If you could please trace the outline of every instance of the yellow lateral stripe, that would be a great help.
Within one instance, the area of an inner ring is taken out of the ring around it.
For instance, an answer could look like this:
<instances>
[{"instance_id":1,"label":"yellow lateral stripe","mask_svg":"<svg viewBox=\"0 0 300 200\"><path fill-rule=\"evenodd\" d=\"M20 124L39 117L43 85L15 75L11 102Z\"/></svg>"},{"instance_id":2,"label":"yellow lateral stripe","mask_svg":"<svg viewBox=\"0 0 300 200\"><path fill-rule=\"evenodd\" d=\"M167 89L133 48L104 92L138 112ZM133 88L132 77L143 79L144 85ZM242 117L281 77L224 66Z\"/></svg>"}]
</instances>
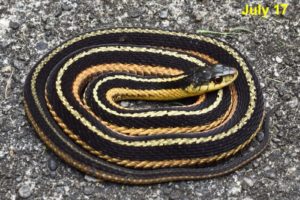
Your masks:
<instances>
[{"instance_id":1,"label":"yellow lateral stripe","mask_svg":"<svg viewBox=\"0 0 300 200\"><path fill-rule=\"evenodd\" d=\"M134 108L122 107L124 106L118 104L117 102L127 100L145 100L147 101L152 100L159 101L159 100L163 101L167 101L176 100L181 98L187 93L180 89L171 89L159 90L155 90L154 94L153 95L153 90L138 90L126 88L113 88L109 90L108 90L106 94L106 98L109 103L114 107L124 110L139 110L138 108ZM181 106L171 106L175 108L182 107L183 107L187 108L195 105L199 105L204 100L205 96L206 95L201 95L196 102L193 103L193 104Z\"/></svg>"},{"instance_id":2,"label":"yellow lateral stripe","mask_svg":"<svg viewBox=\"0 0 300 200\"><path fill-rule=\"evenodd\" d=\"M220 103L222 99L223 95L223 90L218 90L217 97L216 101L213 104L206 108L202 110L190 111L152 111L140 113L118 113L117 111L107 108L99 99L97 93L98 88L102 86L101 85L110 80L116 79L131 80L145 82L159 82L168 81L164 78L165 79L145 79L139 78L120 75L115 76L107 77L100 81L96 84L93 90L93 97L97 104L104 110L111 114L118 116L135 118L136 117L155 117L168 116L189 115L198 115L206 113L216 108ZM66 107L70 107L70 112L72 109L72 112L76 113L76 115L80 115L80 113L76 112L74 112L76 110L71 108L69 103L67 102L66 98L62 97L62 101ZM176 79L171 79L174 80L178 80Z\"/></svg>"},{"instance_id":3,"label":"yellow lateral stripe","mask_svg":"<svg viewBox=\"0 0 300 200\"><path fill-rule=\"evenodd\" d=\"M97 178L111 181L115 181L120 183L143 184L149 184L161 182L180 180L192 180L215 177L234 171L254 158L266 148L262 149L254 155L248 158L241 163L232 168L217 173L200 175L196 176L189 175L175 176L171 176L155 178L146 179L126 177L125 178L99 170L96 171L89 166L84 163L81 163L74 159L69 155L59 149L52 141L48 139L46 135L40 128L34 120L34 119L28 108L26 101L25 104L25 111L34 128L42 140L46 143L49 148L55 152L58 156L71 165L85 173L95 175ZM83 154L80 151L79 154ZM93 157L92 160L96 160Z\"/></svg>"},{"instance_id":4,"label":"yellow lateral stripe","mask_svg":"<svg viewBox=\"0 0 300 200\"><path fill-rule=\"evenodd\" d=\"M79 90L83 82L84 82L90 77L96 74L101 74L105 72L113 71L118 72L124 72L136 74L157 75L169 75L173 76L182 74L184 72L183 71L176 69L159 66L144 65L132 64L116 63L110 64L112 63L105 63L107 64L103 64L92 66L80 72L76 77L74 82L73 83L72 91L74 96L78 102L82 103L79 92Z\"/></svg>"},{"instance_id":5,"label":"yellow lateral stripe","mask_svg":"<svg viewBox=\"0 0 300 200\"><path fill-rule=\"evenodd\" d=\"M158 168L173 167L181 167L188 166L197 165L214 162L225 158L235 154L245 147L248 143L249 144L256 135L260 129L262 125L262 120L258 127L254 133L245 142L230 150L219 154L207 157L203 157L190 159L177 159L158 161L160 160L130 160L128 159L124 160L117 158L111 157L108 155L103 154L103 152L97 150L92 147L78 137L78 135L73 133L63 121L58 117L56 113L52 108L51 104L47 103L50 111L53 116L58 123L58 124L64 131L67 135L83 148L92 154L97 156L108 161L125 167L138 168L143 168L145 169L150 168L154 169Z\"/></svg>"},{"instance_id":6,"label":"yellow lateral stripe","mask_svg":"<svg viewBox=\"0 0 300 200\"><path fill-rule=\"evenodd\" d=\"M231 100L230 107L226 112L220 119L216 120L210 124L208 124L197 126L175 127L161 128L163 127L155 128L135 128L123 126L119 126L115 124L110 123L101 119L93 113L93 112L87 105L83 105L96 119L115 132L121 134L123 134L131 136L152 135L162 134L187 133L198 132L207 130L211 130L218 127L222 124L226 123L232 116L236 109L237 105L237 101L238 99L236 91L234 85L231 85L230 87L232 99ZM107 97L108 102L109 100L112 105L117 104L112 101L111 97ZM124 108L120 106L121 110L122 109Z\"/></svg>"}]
</instances>

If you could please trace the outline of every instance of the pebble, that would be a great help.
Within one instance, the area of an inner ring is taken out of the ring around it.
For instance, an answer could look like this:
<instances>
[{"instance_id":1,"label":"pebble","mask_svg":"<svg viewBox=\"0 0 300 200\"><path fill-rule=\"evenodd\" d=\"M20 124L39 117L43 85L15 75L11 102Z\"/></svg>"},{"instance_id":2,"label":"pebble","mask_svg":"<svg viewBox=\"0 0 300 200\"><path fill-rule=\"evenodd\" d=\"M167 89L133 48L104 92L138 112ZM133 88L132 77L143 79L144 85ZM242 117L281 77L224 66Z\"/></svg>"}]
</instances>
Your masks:
<instances>
[{"instance_id":1,"label":"pebble","mask_svg":"<svg viewBox=\"0 0 300 200\"><path fill-rule=\"evenodd\" d=\"M297 169L294 165L293 167L288 168L287 170L287 174L289 174L290 175L295 173Z\"/></svg>"},{"instance_id":2,"label":"pebble","mask_svg":"<svg viewBox=\"0 0 300 200\"><path fill-rule=\"evenodd\" d=\"M51 171L55 171L58 167L57 162L55 159L51 158L48 160L48 167Z\"/></svg>"},{"instance_id":3,"label":"pebble","mask_svg":"<svg viewBox=\"0 0 300 200\"><path fill-rule=\"evenodd\" d=\"M256 139L260 142L262 142L264 138L264 133L263 132L259 132L257 136L256 135Z\"/></svg>"},{"instance_id":4,"label":"pebble","mask_svg":"<svg viewBox=\"0 0 300 200\"><path fill-rule=\"evenodd\" d=\"M91 195L94 191L94 187L89 186L85 186L83 192L85 195Z\"/></svg>"},{"instance_id":5,"label":"pebble","mask_svg":"<svg viewBox=\"0 0 300 200\"><path fill-rule=\"evenodd\" d=\"M57 17L59 17L62 13L62 8L61 7L57 7L54 12L54 16Z\"/></svg>"},{"instance_id":6,"label":"pebble","mask_svg":"<svg viewBox=\"0 0 300 200\"><path fill-rule=\"evenodd\" d=\"M0 151L0 160L4 158L6 154L4 151Z\"/></svg>"},{"instance_id":7,"label":"pebble","mask_svg":"<svg viewBox=\"0 0 300 200\"><path fill-rule=\"evenodd\" d=\"M182 194L179 190L174 190L176 191L172 191L169 195L169 199L172 200L183 199L181 198Z\"/></svg>"},{"instance_id":8,"label":"pebble","mask_svg":"<svg viewBox=\"0 0 300 200\"><path fill-rule=\"evenodd\" d=\"M278 92L279 97L283 97L285 93L284 88L278 88L277 92Z\"/></svg>"},{"instance_id":9,"label":"pebble","mask_svg":"<svg viewBox=\"0 0 300 200\"><path fill-rule=\"evenodd\" d=\"M12 73L10 72L14 69L9 65L8 66L2 67L0 71L3 73Z\"/></svg>"},{"instance_id":10,"label":"pebble","mask_svg":"<svg viewBox=\"0 0 300 200\"><path fill-rule=\"evenodd\" d=\"M240 194L242 189L240 185L236 185L232 187L231 187L228 192L229 194L235 196L239 194Z\"/></svg>"},{"instance_id":11,"label":"pebble","mask_svg":"<svg viewBox=\"0 0 300 200\"><path fill-rule=\"evenodd\" d=\"M292 98L288 103L292 108L296 108L298 105L299 101L297 97L292 97Z\"/></svg>"},{"instance_id":12,"label":"pebble","mask_svg":"<svg viewBox=\"0 0 300 200\"><path fill-rule=\"evenodd\" d=\"M277 63L282 63L283 59L278 56L277 55L275 59Z\"/></svg>"},{"instance_id":13,"label":"pebble","mask_svg":"<svg viewBox=\"0 0 300 200\"><path fill-rule=\"evenodd\" d=\"M27 184L24 184L19 188L18 193L21 198L27 198L31 196L32 192L32 191L31 187Z\"/></svg>"},{"instance_id":14,"label":"pebble","mask_svg":"<svg viewBox=\"0 0 300 200\"><path fill-rule=\"evenodd\" d=\"M48 44L42 41L38 42L36 45L36 49L39 50L44 50L48 48Z\"/></svg>"},{"instance_id":15,"label":"pebble","mask_svg":"<svg viewBox=\"0 0 300 200\"><path fill-rule=\"evenodd\" d=\"M16 180L17 182L21 182L22 180L22 176L17 176Z\"/></svg>"},{"instance_id":16,"label":"pebble","mask_svg":"<svg viewBox=\"0 0 300 200\"><path fill-rule=\"evenodd\" d=\"M56 172L54 171L50 171L50 172L49 176L54 179L56 176Z\"/></svg>"},{"instance_id":17,"label":"pebble","mask_svg":"<svg viewBox=\"0 0 300 200\"><path fill-rule=\"evenodd\" d=\"M9 26L11 29L16 30L20 27L20 24L18 22L10 21Z\"/></svg>"},{"instance_id":18,"label":"pebble","mask_svg":"<svg viewBox=\"0 0 300 200\"><path fill-rule=\"evenodd\" d=\"M278 138L281 138L285 135L284 134L283 132L279 132L277 135Z\"/></svg>"},{"instance_id":19,"label":"pebble","mask_svg":"<svg viewBox=\"0 0 300 200\"><path fill-rule=\"evenodd\" d=\"M99 180L93 177L86 175L85 174L84 179L89 182L95 182L93 183L98 182L99 182Z\"/></svg>"},{"instance_id":20,"label":"pebble","mask_svg":"<svg viewBox=\"0 0 300 200\"><path fill-rule=\"evenodd\" d=\"M4 34L6 30L9 26L10 21L6 18L3 17L3 19L1 16L0 21L0 28L1 26L0 33L0 37L2 33Z\"/></svg>"},{"instance_id":21,"label":"pebble","mask_svg":"<svg viewBox=\"0 0 300 200\"><path fill-rule=\"evenodd\" d=\"M18 69L22 68L24 64L23 62L17 59L13 60L13 66Z\"/></svg>"},{"instance_id":22,"label":"pebble","mask_svg":"<svg viewBox=\"0 0 300 200\"><path fill-rule=\"evenodd\" d=\"M281 112L283 111L279 110L275 112L276 117L281 118L283 113Z\"/></svg>"},{"instance_id":23,"label":"pebble","mask_svg":"<svg viewBox=\"0 0 300 200\"><path fill-rule=\"evenodd\" d=\"M272 138L272 141L275 143L280 143L282 141L280 139L276 138Z\"/></svg>"},{"instance_id":24,"label":"pebble","mask_svg":"<svg viewBox=\"0 0 300 200\"><path fill-rule=\"evenodd\" d=\"M127 107L129 106L129 102L127 101L121 101L120 104L121 106L126 108Z\"/></svg>"},{"instance_id":25,"label":"pebble","mask_svg":"<svg viewBox=\"0 0 300 200\"><path fill-rule=\"evenodd\" d=\"M68 3L62 5L62 10L67 11L73 10L72 9L72 5L70 4L66 4Z\"/></svg>"},{"instance_id":26,"label":"pebble","mask_svg":"<svg viewBox=\"0 0 300 200\"><path fill-rule=\"evenodd\" d=\"M198 12L194 12L194 14L195 20L199 22L203 20L201 19L205 19L206 14L207 16L207 11L196 11Z\"/></svg>"},{"instance_id":27,"label":"pebble","mask_svg":"<svg viewBox=\"0 0 300 200\"><path fill-rule=\"evenodd\" d=\"M4 117L0 117L0 127L3 127L4 123L5 119L4 121ZM1 72L1 71L0 70L0 72Z\"/></svg>"},{"instance_id":28,"label":"pebble","mask_svg":"<svg viewBox=\"0 0 300 200\"><path fill-rule=\"evenodd\" d=\"M0 50L5 50L11 43L11 41L6 40L4 41L0 41Z\"/></svg>"},{"instance_id":29,"label":"pebble","mask_svg":"<svg viewBox=\"0 0 300 200\"><path fill-rule=\"evenodd\" d=\"M162 26L165 27L169 27L170 23L168 20L163 20L162 22Z\"/></svg>"},{"instance_id":30,"label":"pebble","mask_svg":"<svg viewBox=\"0 0 300 200\"><path fill-rule=\"evenodd\" d=\"M160 10L159 17L162 19L166 19L168 16L168 10L166 9L161 11Z\"/></svg>"},{"instance_id":31,"label":"pebble","mask_svg":"<svg viewBox=\"0 0 300 200\"><path fill-rule=\"evenodd\" d=\"M129 11L129 16L132 18L138 18L140 16L141 12L138 10L133 10Z\"/></svg>"},{"instance_id":32,"label":"pebble","mask_svg":"<svg viewBox=\"0 0 300 200\"><path fill-rule=\"evenodd\" d=\"M245 177L244 176L243 180L249 187L253 187L254 183L254 181L252 179Z\"/></svg>"},{"instance_id":33,"label":"pebble","mask_svg":"<svg viewBox=\"0 0 300 200\"><path fill-rule=\"evenodd\" d=\"M267 175L265 175L271 179L276 179L276 174L272 172L271 173L267 173Z\"/></svg>"}]
</instances>

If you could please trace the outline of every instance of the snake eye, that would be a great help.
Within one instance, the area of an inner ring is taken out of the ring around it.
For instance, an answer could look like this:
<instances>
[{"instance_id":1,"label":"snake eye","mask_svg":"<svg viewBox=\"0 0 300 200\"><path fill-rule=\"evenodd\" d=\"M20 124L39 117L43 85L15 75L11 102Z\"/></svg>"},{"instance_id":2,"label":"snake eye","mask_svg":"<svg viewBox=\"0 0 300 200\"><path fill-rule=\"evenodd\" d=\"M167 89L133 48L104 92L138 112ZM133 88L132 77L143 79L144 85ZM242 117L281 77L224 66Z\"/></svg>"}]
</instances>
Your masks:
<instances>
[{"instance_id":1,"label":"snake eye","mask_svg":"<svg viewBox=\"0 0 300 200\"><path fill-rule=\"evenodd\" d=\"M222 77L218 77L216 78L212 81L216 84L220 84L222 82L223 78Z\"/></svg>"}]
</instances>

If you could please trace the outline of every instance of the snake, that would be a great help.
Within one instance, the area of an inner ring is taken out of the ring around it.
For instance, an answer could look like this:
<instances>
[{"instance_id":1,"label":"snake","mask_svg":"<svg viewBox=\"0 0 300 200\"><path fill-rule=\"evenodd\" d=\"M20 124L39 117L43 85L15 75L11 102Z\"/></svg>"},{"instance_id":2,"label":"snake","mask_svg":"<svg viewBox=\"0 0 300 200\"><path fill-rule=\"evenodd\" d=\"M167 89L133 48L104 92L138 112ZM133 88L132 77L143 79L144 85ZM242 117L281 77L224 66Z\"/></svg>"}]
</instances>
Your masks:
<instances>
[{"instance_id":1,"label":"snake","mask_svg":"<svg viewBox=\"0 0 300 200\"><path fill-rule=\"evenodd\" d=\"M267 145L269 137L263 97L258 79L252 68L239 51L221 40L206 36L188 33L147 28L109 28L84 33L67 40L56 47L39 60L27 76L24 87L24 106L27 117L41 140L59 157L68 164L82 172L100 179L125 184L149 184L176 181L205 179L228 174L247 164L261 153ZM258 134L264 129L263 139L257 143ZM162 103L161 106L145 106L150 103ZM252 143L257 144L249 150Z\"/></svg>"}]
</instances>

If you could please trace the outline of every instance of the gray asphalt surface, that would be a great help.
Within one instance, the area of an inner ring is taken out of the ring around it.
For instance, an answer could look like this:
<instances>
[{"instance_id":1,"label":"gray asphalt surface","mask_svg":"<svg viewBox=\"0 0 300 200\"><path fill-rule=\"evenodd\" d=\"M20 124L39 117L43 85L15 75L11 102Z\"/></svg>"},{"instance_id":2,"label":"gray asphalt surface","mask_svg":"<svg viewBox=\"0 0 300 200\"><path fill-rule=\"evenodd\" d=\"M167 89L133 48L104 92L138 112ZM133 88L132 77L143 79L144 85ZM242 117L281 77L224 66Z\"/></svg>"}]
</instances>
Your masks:
<instances>
[{"instance_id":1,"label":"gray asphalt surface","mask_svg":"<svg viewBox=\"0 0 300 200\"><path fill-rule=\"evenodd\" d=\"M276 1L271 0L251 2L260 2L273 9L266 19L259 16L241 16L241 11L244 5L238 1L176 0L172 1L146 0L84 0L41 1L27 0L0 0L0 199L115 199L240 199L249 200L264 199L293 200L300 199L300 132L299 100L300 71L299 67L300 55L300 6L298 0L285 1L289 6L284 16L277 16L273 7ZM143 186L128 186L98 181L81 173L65 164L46 148L36 135L25 116L23 108L23 84L29 71L44 54L64 40L80 33L101 28L120 26L151 27L195 33L200 30L208 30L221 33L212 35L231 44L242 52L253 66L262 86L267 110L278 104L280 106L272 117L270 126L271 141L267 149L260 157L243 168L227 176L208 180L190 181ZM236 34L227 34L234 30Z\"/></svg>"}]
</instances>

